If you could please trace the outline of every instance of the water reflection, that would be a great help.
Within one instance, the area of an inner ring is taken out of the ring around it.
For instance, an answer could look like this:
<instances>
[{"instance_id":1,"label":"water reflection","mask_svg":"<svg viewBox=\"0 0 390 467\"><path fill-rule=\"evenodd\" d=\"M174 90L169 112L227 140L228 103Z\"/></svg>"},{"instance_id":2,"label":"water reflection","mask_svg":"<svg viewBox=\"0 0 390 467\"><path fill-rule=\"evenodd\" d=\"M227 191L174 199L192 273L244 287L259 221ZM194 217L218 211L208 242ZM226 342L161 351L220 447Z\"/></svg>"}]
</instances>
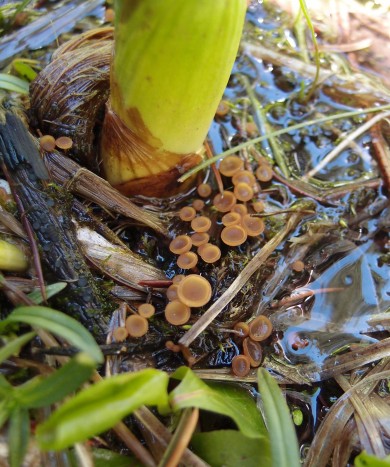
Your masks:
<instances>
[{"instance_id":1,"label":"water reflection","mask_svg":"<svg viewBox=\"0 0 390 467\"><path fill-rule=\"evenodd\" d=\"M314 296L308 299L312 302L292 307L283 312L284 322L274 316L274 325L284 329L283 337L279 342L287 359L292 363L315 361L319 363L332 353L349 344L363 341L370 342L376 340L363 334L378 329L373 327L368 321L373 315L385 312L390 306L389 292L390 288L390 269L386 264L379 268L378 263L379 251L374 241L370 241L365 244L357 247L340 259L334 262L312 282L306 288L314 292ZM329 292L320 292L327 288Z\"/></svg>"}]
</instances>

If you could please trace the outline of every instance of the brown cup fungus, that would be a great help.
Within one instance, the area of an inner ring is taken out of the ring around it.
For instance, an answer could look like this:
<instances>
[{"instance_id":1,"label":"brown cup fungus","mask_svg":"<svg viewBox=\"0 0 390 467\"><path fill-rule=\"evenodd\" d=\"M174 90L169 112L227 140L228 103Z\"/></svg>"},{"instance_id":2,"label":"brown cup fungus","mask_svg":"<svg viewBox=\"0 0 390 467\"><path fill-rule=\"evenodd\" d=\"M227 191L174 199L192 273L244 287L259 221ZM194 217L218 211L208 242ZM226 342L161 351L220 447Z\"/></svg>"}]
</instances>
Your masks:
<instances>
[{"instance_id":1,"label":"brown cup fungus","mask_svg":"<svg viewBox=\"0 0 390 467\"><path fill-rule=\"evenodd\" d=\"M259 342L265 340L271 335L273 328L271 321L267 317L263 316L259 316L249 323L249 337L255 341Z\"/></svg>"},{"instance_id":2,"label":"brown cup fungus","mask_svg":"<svg viewBox=\"0 0 390 467\"><path fill-rule=\"evenodd\" d=\"M265 207L264 203L261 201L255 201L252 205L253 210L257 213L260 213L264 211Z\"/></svg>"},{"instance_id":3,"label":"brown cup fungus","mask_svg":"<svg viewBox=\"0 0 390 467\"><path fill-rule=\"evenodd\" d=\"M222 100L219 104L217 108L216 113L215 115L218 117L223 117L227 115L229 111L229 105L226 101Z\"/></svg>"},{"instance_id":4,"label":"brown cup fungus","mask_svg":"<svg viewBox=\"0 0 390 467\"><path fill-rule=\"evenodd\" d=\"M200 245L197 250L197 252L202 258L203 251L207 246L211 246L213 244L207 243L203 243L205 244Z\"/></svg>"},{"instance_id":5,"label":"brown cup fungus","mask_svg":"<svg viewBox=\"0 0 390 467\"><path fill-rule=\"evenodd\" d=\"M206 198L210 196L212 192L212 189L210 185L206 183L201 183L203 184L198 185L197 190L198 194L203 198Z\"/></svg>"},{"instance_id":6,"label":"brown cup fungus","mask_svg":"<svg viewBox=\"0 0 390 467\"><path fill-rule=\"evenodd\" d=\"M238 246L244 243L247 238L247 234L245 230L242 226L238 225L233 225L224 228L221 232L221 238L224 243L229 246Z\"/></svg>"},{"instance_id":7,"label":"brown cup fungus","mask_svg":"<svg viewBox=\"0 0 390 467\"><path fill-rule=\"evenodd\" d=\"M253 198L254 194L252 187L246 183L241 182L234 186L234 194L237 199L237 200L245 202L250 200Z\"/></svg>"},{"instance_id":8,"label":"brown cup fungus","mask_svg":"<svg viewBox=\"0 0 390 467\"><path fill-rule=\"evenodd\" d=\"M248 214L242 217L241 224L243 228L244 228L247 233L248 236L257 236L263 232L265 227L264 221L261 219L257 217L252 217L252 216Z\"/></svg>"},{"instance_id":9,"label":"brown cup fungus","mask_svg":"<svg viewBox=\"0 0 390 467\"><path fill-rule=\"evenodd\" d=\"M174 276L172 279L173 284L177 285L178 284L185 278L185 276L181 274L177 274L179 275Z\"/></svg>"},{"instance_id":10,"label":"brown cup fungus","mask_svg":"<svg viewBox=\"0 0 390 467\"><path fill-rule=\"evenodd\" d=\"M214 197L213 202L214 207L220 212L225 212L223 213L230 211L236 203L237 202L236 198L232 192L228 191L223 191L223 194L219 193Z\"/></svg>"},{"instance_id":11,"label":"brown cup fungus","mask_svg":"<svg viewBox=\"0 0 390 467\"><path fill-rule=\"evenodd\" d=\"M61 136L55 140L55 143L58 148L64 150L68 150L72 148L73 144L73 142L71 138L66 136Z\"/></svg>"},{"instance_id":12,"label":"brown cup fungus","mask_svg":"<svg viewBox=\"0 0 390 467\"><path fill-rule=\"evenodd\" d=\"M249 325L245 322L239 322L234 325L234 330L238 332L240 337L247 337L249 334Z\"/></svg>"},{"instance_id":13,"label":"brown cup fungus","mask_svg":"<svg viewBox=\"0 0 390 467\"><path fill-rule=\"evenodd\" d=\"M165 342L165 347L169 350L176 353L180 352L180 346L174 343L173 341L169 340Z\"/></svg>"},{"instance_id":14,"label":"brown cup fungus","mask_svg":"<svg viewBox=\"0 0 390 467\"><path fill-rule=\"evenodd\" d=\"M267 182L271 180L273 176L273 171L271 167L267 164L260 164L255 173L256 174L256 178L261 182Z\"/></svg>"},{"instance_id":15,"label":"brown cup fungus","mask_svg":"<svg viewBox=\"0 0 390 467\"><path fill-rule=\"evenodd\" d=\"M137 315L130 315L126 320L126 321L125 325L128 332L131 337L141 337L145 335L147 333L148 329L148 323L147 319L141 316Z\"/></svg>"},{"instance_id":16,"label":"brown cup fungus","mask_svg":"<svg viewBox=\"0 0 390 467\"><path fill-rule=\"evenodd\" d=\"M226 157L220 162L219 169L220 173L225 176L230 177L234 175L238 171L242 170L243 166L243 160L237 156L232 155Z\"/></svg>"},{"instance_id":17,"label":"brown cup fungus","mask_svg":"<svg viewBox=\"0 0 390 467\"><path fill-rule=\"evenodd\" d=\"M190 237L186 235L179 235L170 242L169 248L172 253L177 254L182 254L187 252L191 249L192 245L192 242Z\"/></svg>"},{"instance_id":18,"label":"brown cup fungus","mask_svg":"<svg viewBox=\"0 0 390 467\"><path fill-rule=\"evenodd\" d=\"M165 309L165 318L170 324L178 326L187 323L191 315L191 311L190 307L178 300L174 300L167 305Z\"/></svg>"},{"instance_id":19,"label":"brown cup fungus","mask_svg":"<svg viewBox=\"0 0 390 467\"><path fill-rule=\"evenodd\" d=\"M175 300L178 298L177 294L178 284L173 284L167 288L166 292L166 296L170 302L171 301Z\"/></svg>"},{"instance_id":20,"label":"brown cup fungus","mask_svg":"<svg viewBox=\"0 0 390 467\"><path fill-rule=\"evenodd\" d=\"M245 355L249 358L250 362L250 366L254 368L255 368L261 365L262 359L263 354L261 345L257 342L248 337L244 339L243 344L243 349L244 355Z\"/></svg>"},{"instance_id":21,"label":"brown cup fungus","mask_svg":"<svg viewBox=\"0 0 390 467\"><path fill-rule=\"evenodd\" d=\"M117 342L121 342L125 340L128 336L129 334L126 328L124 327L119 327L115 328L112 334L112 336L115 340Z\"/></svg>"},{"instance_id":22,"label":"brown cup fungus","mask_svg":"<svg viewBox=\"0 0 390 467\"><path fill-rule=\"evenodd\" d=\"M248 210L245 204L236 204L231 210L231 212L235 212L241 215L242 216L248 213Z\"/></svg>"},{"instance_id":23,"label":"brown cup fungus","mask_svg":"<svg viewBox=\"0 0 390 467\"><path fill-rule=\"evenodd\" d=\"M187 222L191 221L195 218L196 214L196 210L192 207L190 206L186 206L182 208L181 208L179 212L179 216L182 221L186 221Z\"/></svg>"},{"instance_id":24,"label":"brown cup fungus","mask_svg":"<svg viewBox=\"0 0 390 467\"><path fill-rule=\"evenodd\" d=\"M300 260L295 260L292 265L292 269L296 272L300 272L304 270L305 266L304 262Z\"/></svg>"},{"instance_id":25,"label":"brown cup fungus","mask_svg":"<svg viewBox=\"0 0 390 467\"><path fill-rule=\"evenodd\" d=\"M188 252L181 254L177 259L177 265L182 269L190 269L195 267L198 261L198 256L195 252L188 251Z\"/></svg>"},{"instance_id":26,"label":"brown cup fungus","mask_svg":"<svg viewBox=\"0 0 390 467\"><path fill-rule=\"evenodd\" d=\"M222 218L222 224L226 227L232 225L240 224L241 220L241 216L239 213L235 212L227 212Z\"/></svg>"},{"instance_id":27,"label":"brown cup fungus","mask_svg":"<svg viewBox=\"0 0 390 467\"><path fill-rule=\"evenodd\" d=\"M40 137L39 141L41 149L48 152L54 151L54 150L56 146L55 138L53 136L49 135L42 135L44 136Z\"/></svg>"},{"instance_id":28,"label":"brown cup fungus","mask_svg":"<svg viewBox=\"0 0 390 467\"><path fill-rule=\"evenodd\" d=\"M195 233L191 235L192 244L197 247L209 242L210 236L208 233L204 232L195 232Z\"/></svg>"},{"instance_id":29,"label":"brown cup fungus","mask_svg":"<svg viewBox=\"0 0 390 467\"><path fill-rule=\"evenodd\" d=\"M194 274L187 276L184 280L179 283L178 292L178 296L180 301L190 307L200 307L206 304L210 300L212 293L211 285L204 277L197 275Z\"/></svg>"},{"instance_id":30,"label":"brown cup fungus","mask_svg":"<svg viewBox=\"0 0 390 467\"><path fill-rule=\"evenodd\" d=\"M239 377L243 377L248 375L250 371L250 361L248 357L244 355L236 355L232 360L232 370L234 374L235 375Z\"/></svg>"},{"instance_id":31,"label":"brown cup fungus","mask_svg":"<svg viewBox=\"0 0 390 467\"><path fill-rule=\"evenodd\" d=\"M219 260L221 256L221 251L218 246L210 244L206 244L201 253L199 253L203 261L207 263L213 263Z\"/></svg>"},{"instance_id":32,"label":"brown cup fungus","mask_svg":"<svg viewBox=\"0 0 390 467\"><path fill-rule=\"evenodd\" d=\"M204 216L199 216L194 218L191 222L191 228L196 232L206 232L210 229L211 225L211 221L208 217Z\"/></svg>"},{"instance_id":33,"label":"brown cup fungus","mask_svg":"<svg viewBox=\"0 0 390 467\"><path fill-rule=\"evenodd\" d=\"M256 182L256 179L252 172L251 172L247 170L241 170L233 175L232 180L232 184L236 185L240 183L245 183L249 185L249 186L253 186Z\"/></svg>"},{"instance_id":34,"label":"brown cup fungus","mask_svg":"<svg viewBox=\"0 0 390 467\"><path fill-rule=\"evenodd\" d=\"M153 316L155 313L155 308L152 304L148 303L144 303L139 306L137 311L139 315L145 318L149 318Z\"/></svg>"},{"instance_id":35,"label":"brown cup fungus","mask_svg":"<svg viewBox=\"0 0 390 467\"><path fill-rule=\"evenodd\" d=\"M203 200L199 199L195 199L192 204L192 206L196 211L200 211L204 208L205 204Z\"/></svg>"}]
</instances>

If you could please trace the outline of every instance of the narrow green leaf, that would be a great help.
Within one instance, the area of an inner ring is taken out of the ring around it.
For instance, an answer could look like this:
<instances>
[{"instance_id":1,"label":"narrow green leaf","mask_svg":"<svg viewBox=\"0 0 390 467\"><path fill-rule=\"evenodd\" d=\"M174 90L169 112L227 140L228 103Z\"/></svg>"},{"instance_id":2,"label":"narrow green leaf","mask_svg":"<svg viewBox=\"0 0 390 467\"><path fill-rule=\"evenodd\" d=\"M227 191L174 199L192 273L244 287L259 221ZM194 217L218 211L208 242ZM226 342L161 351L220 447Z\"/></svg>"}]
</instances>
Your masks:
<instances>
[{"instance_id":1,"label":"narrow green leaf","mask_svg":"<svg viewBox=\"0 0 390 467\"><path fill-rule=\"evenodd\" d=\"M3 347L0 350L0 362L2 362L11 356L19 353L23 346L33 338L37 334L34 332L30 332L16 338L9 342Z\"/></svg>"},{"instance_id":2,"label":"narrow green leaf","mask_svg":"<svg viewBox=\"0 0 390 467\"><path fill-rule=\"evenodd\" d=\"M13 389L13 386L8 382L4 376L5 375L0 374L0 394L2 397L6 397Z\"/></svg>"},{"instance_id":3,"label":"narrow green leaf","mask_svg":"<svg viewBox=\"0 0 390 467\"><path fill-rule=\"evenodd\" d=\"M123 374L111 377L95 384L82 391L59 408L48 420L37 428L37 439L41 448L47 450L59 450L78 442L82 442L90 437L101 433L112 427L124 417L142 405L146 404L150 405L167 404L167 393L168 375L164 372L152 369L148 369L135 373Z\"/></svg>"},{"instance_id":4,"label":"narrow green leaf","mask_svg":"<svg viewBox=\"0 0 390 467\"><path fill-rule=\"evenodd\" d=\"M17 467L21 466L27 450L30 431L30 423L28 411L23 409L15 408L11 414L10 422L8 432L9 458L10 467Z\"/></svg>"},{"instance_id":5,"label":"narrow green leaf","mask_svg":"<svg viewBox=\"0 0 390 467\"><path fill-rule=\"evenodd\" d=\"M10 415L11 409L8 400L3 399L3 400L0 401L0 429L2 428L5 423L8 419Z\"/></svg>"},{"instance_id":6,"label":"narrow green leaf","mask_svg":"<svg viewBox=\"0 0 390 467\"><path fill-rule=\"evenodd\" d=\"M34 80L37 75L37 72L27 63L23 60L21 59L17 59L12 62L13 69L18 73L18 75L26 79L30 82L30 81Z\"/></svg>"},{"instance_id":7,"label":"narrow green leaf","mask_svg":"<svg viewBox=\"0 0 390 467\"><path fill-rule=\"evenodd\" d=\"M172 377L183 381L169 395L171 405L174 410L180 410L189 407L196 407L214 412L231 417L235 422L242 433L249 438L258 438L268 436L261 415L258 410L255 402L249 393L236 385L221 383L209 383L207 384L200 379L187 367L181 367L176 371Z\"/></svg>"},{"instance_id":8,"label":"narrow green leaf","mask_svg":"<svg viewBox=\"0 0 390 467\"><path fill-rule=\"evenodd\" d=\"M220 430L204 433L196 433L191 440L191 446L194 452L210 465L214 467L269 467L271 464L271 459L269 439L265 437L258 439L248 438L238 431L232 430Z\"/></svg>"},{"instance_id":9,"label":"narrow green leaf","mask_svg":"<svg viewBox=\"0 0 390 467\"><path fill-rule=\"evenodd\" d=\"M259 389L263 402L264 414L271 444L272 462L272 467L300 467L300 457L298 444L295 430L288 407L279 386L269 373L264 369L260 369L258 373L258 379Z\"/></svg>"},{"instance_id":10,"label":"narrow green leaf","mask_svg":"<svg viewBox=\"0 0 390 467\"><path fill-rule=\"evenodd\" d=\"M3 89L15 92L22 94L28 94L29 92L29 83L15 76L3 73L0 73L0 88Z\"/></svg>"},{"instance_id":11,"label":"narrow green leaf","mask_svg":"<svg viewBox=\"0 0 390 467\"><path fill-rule=\"evenodd\" d=\"M379 459L378 457L371 455L364 451L358 455L355 459L354 462L354 466L357 467L389 467L390 465L390 456L389 456L384 459Z\"/></svg>"},{"instance_id":12,"label":"narrow green leaf","mask_svg":"<svg viewBox=\"0 0 390 467\"><path fill-rule=\"evenodd\" d=\"M67 286L67 282L60 282L52 284L46 286L46 294L48 299L54 296L60 292ZM43 302L42 292L38 289L28 294L28 297L37 304L39 304Z\"/></svg>"},{"instance_id":13,"label":"narrow green leaf","mask_svg":"<svg viewBox=\"0 0 390 467\"><path fill-rule=\"evenodd\" d=\"M92 452L93 459L96 467L144 467L135 457L130 457L122 455L106 449L93 449Z\"/></svg>"},{"instance_id":14,"label":"narrow green leaf","mask_svg":"<svg viewBox=\"0 0 390 467\"><path fill-rule=\"evenodd\" d=\"M15 309L3 322L5 324L16 322L22 322L51 332L65 339L70 344L85 352L98 363L103 362L103 356L99 347L92 336L79 322L63 313L47 307L39 306L33 306L29 307L20 307Z\"/></svg>"},{"instance_id":15,"label":"narrow green leaf","mask_svg":"<svg viewBox=\"0 0 390 467\"><path fill-rule=\"evenodd\" d=\"M58 370L46 377L39 376L27 382L23 385L15 388L15 395L21 407L32 408L46 407L56 402L60 401L65 397L77 389L86 381L90 378L95 367L96 363L87 353L79 353L67 363Z\"/></svg>"}]
</instances>

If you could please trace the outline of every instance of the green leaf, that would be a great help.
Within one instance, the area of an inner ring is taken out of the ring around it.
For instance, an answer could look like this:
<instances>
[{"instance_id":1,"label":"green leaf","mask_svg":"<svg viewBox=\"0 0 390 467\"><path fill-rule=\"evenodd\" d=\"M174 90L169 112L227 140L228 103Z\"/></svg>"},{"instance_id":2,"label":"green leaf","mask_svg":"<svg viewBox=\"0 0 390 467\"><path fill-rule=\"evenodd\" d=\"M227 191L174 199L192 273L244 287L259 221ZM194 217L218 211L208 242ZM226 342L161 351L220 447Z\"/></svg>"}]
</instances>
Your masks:
<instances>
[{"instance_id":1,"label":"green leaf","mask_svg":"<svg viewBox=\"0 0 390 467\"><path fill-rule=\"evenodd\" d=\"M46 294L48 299L52 297L60 292L67 286L67 282L59 282L46 286ZM39 304L43 302L42 292L38 289L28 294L28 297L37 304Z\"/></svg>"},{"instance_id":2,"label":"green leaf","mask_svg":"<svg viewBox=\"0 0 390 467\"><path fill-rule=\"evenodd\" d=\"M15 396L21 406L28 408L33 408L46 407L56 402L60 401L65 397L80 387L82 383L88 380L93 373L96 363L87 353L79 353L67 363L58 370L46 377L39 376L27 382L23 385L15 388Z\"/></svg>"},{"instance_id":3,"label":"green leaf","mask_svg":"<svg viewBox=\"0 0 390 467\"><path fill-rule=\"evenodd\" d=\"M4 399L0 401L0 429L2 428L5 423L8 419L10 415L11 410L10 408L9 401Z\"/></svg>"},{"instance_id":4,"label":"green leaf","mask_svg":"<svg viewBox=\"0 0 390 467\"><path fill-rule=\"evenodd\" d=\"M97 383L82 391L74 397L66 402L45 422L37 428L37 439L41 448L47 450L59 450L103 432L112 427L143 404L156 405L160 404L167 405L167 393L168 375L164 372L152 369L148 369L135 373L123 374L114 376Z\"/></svg>"},{"instance_id":5,"label":"green leaf","mask_svg":"<svg viewBox=\"0 0 390 467\"><path fill-rule=\"evenodd\" d=\"M37 73L27 62L22 59L16 59L12 62L12 66L15 71L16 71L18 75L26 79L30 82L30 81L34 80L37 75Z\"/></svg>"},{"instance_id":6,"label":"green leaf","mask_svg":"<svg viewBox=\"0 0 390 467\"><path fill-rule=\"evenodd\" d=\"M21 322L49 331L65 339L70 344L85 352L98 363L103 363L103 356L99 347L92 336L79 322L63 313L47 307L39 306L32 306L30 307L21 307L17 308L3 321L3 325L7 325L8 323Z\"/></svg>"},{"instance_id":7,"label":"green leaf","mask_svg":"<svg viewBox=\"0 0 390 467\"><path fill-rule=\"evenodd\" d=\"M19 353L22 347L33 338L37 334L34 332L30 332L16 338L9 342L3 347L0 350L0 362L2 362L11 356Z\"/></svg>"},{"instance_id":8,"label":"green leaf","mask_svg":"<svg viewBox=\"0 0 390 467\"><path fill-rule=\"evenodd\" d=\"M112 451L105 449L93 449L92 454L95 466L96 467L143 467L143 464L138 461L135 457L130 457L121 455Z\"/></svg>"},{"instance_id":9,"label":"green leaf","mask_svg":"<svg viewBox=\"0 0 390 467\"><path fill-rule=\"evenodd\" d=\"M20 408L16 408L12 411L11 415L8 432L9 458L10 467L18 467L21 465L27 450L30 431L30 423L28 411Z\"/></svg>"},{"instance_id":10,"label":"green leaf","mask_svg":"<svg viewBox=\"0 0 390 467\"><path fill-rule=\"evenodd\" d=\"M235 422L242 433L249 438L259 438L267 435L263 421L254 401L250 394L238 386L224 383L206 383L201 380L187 367L181 367L171 377L182 380L180 384L170 393L170 404L175 411L189 407L196 407L214 412L231 417Z\"/></svg>"},{"instance_id":11,"label":"green leaf","mask_svg":"<svg viewBox=\"0 0 390 467\"><path fill-rule=\"evenodd\" d=\"M194 435L191 441L191 446L194 452L210 465L214 467L267 467L271 465L271 458L269 440L265 437L258 439L248 438L238 431L230 430L220 430L204 433L198 433Z\"/></svg>"},{"instance_id":12,"label":"green leaf","mask_svg":"<svg viewBox=\"0 0 390 467\"><path fill-rule=\"evenodd\" d=\"M29 83L15 76L3 73L0 73L0 88L3 89L15 92L22 94L28 94L29 92Z\"/></svg>"},{"instance_id":13,"label":"green leaf","mask_svg":"<svg viewBox=\"0 0 390 467\"><path fill-rule=\"evenodd\" d=\"M271 443L272 459L272 467L300 467L300 457L298 444L295 430L289 410L288 406L278 385L271 375L264 369L260 369L258 373L258 379L259 389L262 399L266 424L269 431L269 435Z\"/></svg>"},{"instance_id":14,"label":"green leaf","mask_svg":"<svg viewBox=\"0 0 390 467\"><path fill-rule=\"evenodd\" d=\"M358 455L355 459L354 462L354 466L357 467L386 467L390 466L390 456L389 456L384 459L379 459L378 457L371 455L364 451Z\"/></svg>"}]
</instances>

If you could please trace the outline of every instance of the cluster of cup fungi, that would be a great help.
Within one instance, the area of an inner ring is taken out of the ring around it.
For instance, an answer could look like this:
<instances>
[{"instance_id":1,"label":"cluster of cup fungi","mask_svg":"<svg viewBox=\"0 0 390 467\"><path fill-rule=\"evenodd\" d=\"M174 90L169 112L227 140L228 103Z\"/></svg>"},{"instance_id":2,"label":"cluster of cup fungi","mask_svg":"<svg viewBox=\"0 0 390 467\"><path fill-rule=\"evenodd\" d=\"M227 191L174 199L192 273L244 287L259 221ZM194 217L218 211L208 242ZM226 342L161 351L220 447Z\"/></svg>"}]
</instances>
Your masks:
<instances>
[{"instance_id":1,"label":"cluster of cup fungi","mask_svg":"<svg viewBox=\"0 0 390 467\"><path fill-rule=\"evenodd\" d=\"M191 205L182 207L178 213L180 221L190 224L191 233L176 236L169 244L169 250L177 256L176 263L180 269L192 272L188 275L179 274L173 277L171 284L166 290L167 303L164 312L167 322L175 326L182 326L189 322L191 317L191 309L203 307L210 301L212 294L212 286L206 278L196 273L199 260L209 264L216 263L221 257L221 249L210 241L210 231L213 227L213 221L204 213L206 205L220 214L222 226L219 239L228 247L240 246L250 237L258 237L265 229L263 218L255 216L264 210L264 203L259 200L252 202L259 182L269 181L272 177L272 170L268 163L261 163L254 174L248 170L244 170L244 162L239 156L231 155L222 160L218 170L223 176L231 178L233 190L224 190L212 197L213 193L212 187L206 183L201 183L197 188L198 198L192 201ZM265 340L272 334L272 324L266 316L259 316L248 323L244 322L237 323L232 331L242 342L243 353L234 357L232 361L232 370L235 375L242 377L248 374L251 368L256 368L261 364L263 351L260 342ZM141 337L148 332L148 320L155 312L152 304L141 304L138 309L138 314L132 314L126 320L124 328L117 328L112 336L118 341L131 337ZM180 346L172 341L166 341L166 348L174 352L184 352Z\"/></svg>"},{"instance_id":2,"label":"cluster of cup fungi","mask_svg":"<svg viewBox=\"0 0 390 467\"><path fill-rule=\"evenodd\" d=\"M250 237L257 237L264 231L265 225L261 217L255 217L264 210L264 203L260 200L254 200L259 182L267 182L272 179L273 171L267 161L260 161L255 173L244 169L244 162L239 156L231 155L223 159L218 167L221 175L231 178L233 190L223 190L216 194L212 201L213 208L222 215L221 220L223 227L220 234L221 242L230 247L240 246ZM199 260L209 264L217 262L221 257L221 250L217 245L210 243L210 236L209 232L212 227L212 220L202 213L214 190L208 183L202 183L196 188L199 198L194 200L191 206L182 207L178 214L181 221L190 223L192 234L179 235L170 242L169 249L172 253L177 255L177 266L182 269L194 271ZM185 325L191 319L191 307L201 308L211 300L212 288L208 280L199 274L191 274L187 276L180 274L175 276L166 291L167 304L164 311L165 318L171 325L180 326ZM272 334L272 323L266 316L259 316L248 323L239 321L232 330L242 341L243 353L232 358L232 370L235 375L242 377L247 375L251 369L259 366L262 361L262 348L259 342L267 339ZM140 338L148 332L149 326L148 321L155 313L155 307L150 303L144 303L138 306L137 312L129 315L125 322L125 326L115 328L112 335L115 341L121 342L129 338ZM43 150L50 151L58 148L66 151L72 147L72 140L67 137L54 138L48 134L40 137L40 145ZM173 352L184 352L180 346L171 341L166 341L166 347ZM191 364L191 357L186 359ZM191 250L196 247L196 252Z\"/></svg>"}]
</instances>

